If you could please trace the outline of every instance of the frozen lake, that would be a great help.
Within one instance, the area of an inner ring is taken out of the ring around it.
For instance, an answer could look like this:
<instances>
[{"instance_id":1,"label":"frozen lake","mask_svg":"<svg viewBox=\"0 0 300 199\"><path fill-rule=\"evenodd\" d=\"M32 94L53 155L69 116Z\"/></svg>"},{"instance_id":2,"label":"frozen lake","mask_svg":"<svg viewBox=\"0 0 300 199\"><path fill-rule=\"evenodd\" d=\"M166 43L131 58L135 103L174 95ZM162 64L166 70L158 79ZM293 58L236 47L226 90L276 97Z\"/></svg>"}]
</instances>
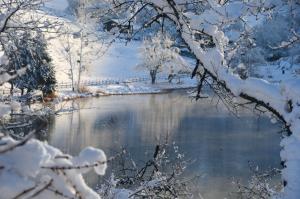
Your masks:
<instances>
[{"instance_id":1,"label":"frozen lake","mask_svg":"<svg viewBox=\"0 0 300 199\"><path fill-rule=\"evenodd\" d=\"M228 197L228 192L234 191L232 183L233 178L247 182L251 174L249 167L249 161L257 165L262 169L280 167L279 146L280 138L278 126L271 124L270 119L262 117L259 118L250 112L242 110L239 117L234 116L223 106L217 106L210 98L197 101L192 101L187 95L185 91L178 91L173 93L154 95L113 96L97 98L80 99L72 103L81 110L68 114L58 116L52 120L49 126L48 142L66 153L75 155L88 145L103 149L107 155L111 156L122 147L126 148L137 161L145 160L152 155L156 144L163 141L167 135L170 143L175 142L181 152L189 159L195 159L194 163L186 169L186 176L199 176L196 185L204 198L211 199ZM88 182L94 186L97 182L97 176L88 176Z\"/></svg>"}]
</instances>

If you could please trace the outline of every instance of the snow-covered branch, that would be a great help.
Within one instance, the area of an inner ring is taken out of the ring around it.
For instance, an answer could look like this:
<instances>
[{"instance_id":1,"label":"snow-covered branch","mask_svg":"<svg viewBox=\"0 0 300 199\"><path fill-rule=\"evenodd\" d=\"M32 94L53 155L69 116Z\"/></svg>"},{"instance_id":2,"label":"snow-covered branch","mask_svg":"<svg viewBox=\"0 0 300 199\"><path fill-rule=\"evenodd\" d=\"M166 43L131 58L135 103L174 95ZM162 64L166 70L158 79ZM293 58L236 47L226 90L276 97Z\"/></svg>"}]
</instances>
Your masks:
<instances>
[{"instance_id":1,"label":"snow-covered branch","mask_svg":"<svg viewBox=\"0 0 300 199\"><path fill-rule=\"evenodd\" d=\"M229 41L225 34L225 27L233 22L241 19L268 15L270 11L274 12L286 5L286 1L266 1L262 2L252 1L246 3L238 1L227 2L223 5L213 0L201 1L202 8L197 11L193 11L180 1L176 0L169 0L153 1L111 1L112 7L130 7L131 10L138 10L139 6L147 3L147 7L157 15L166 17L173 22L183 41L192 54L194 55L198 63L194 72L203 76L203 72L224 88L224 91L231 93L234 97L239 97L263 107L283 121L289 130L289 135L282 140L281 144L283 148L281 155L282 160L286 162L286 168L283 169L283 179L286 185L282 196L285 198L296 198L300 196L299 175L294 175L299 172L300 162L295 153L300 150L300 94L299 89L300 85L300 81L296 80L283 82L279 85L273 84L261 79L251 77L242 79L237 75L232 73L226 62L226 47ZM202 45L202 39L195 38L195 32L202 34L203 38L209 36L212 40L213 44L206 47ZM299 10L299 5L295 5Z\"/></svg>"},{"instance_id":2,"label":"snow-covered branch","mask_svg":"<svg viewBox=\"0 0 300 199\"><path fill-rule=\"evenodd\" d=\"M280 45L279 46L273 47L272 46L269 48L276 50L284 48L288 48L300 42L300 35L296 33L296 31L295 30L291 30L292 36L288 41L282 41Z\"/></svg>"},{"instance_id":3,"label":"snow-covered branch","mask_svg":"<svg viewBox=\"0 0 300 199\"><path fill-rule=\"evenodd\" d=\"M73 157L64 154L59 150L46 144L34 139L29 139L30 135L21 141L16 141L9 137L5 136L0 138L0 148L1 152L0 157L0 191L7 198L30 198L34 197L43 198L94 198L101 198L98 194L86 185L82 175L92 169L99 175L104 175L106 168L106 157L103 151L95 148L89 147L83 150L77 157ZM67 170L63 168L65 167L72 168Z\"/></svg>"},{"instance_id":4,"label":"snow-covered branch","mask_svg":"<svg viewBox=\"0 0 300 199\"><path fill-rule=\"evenodd\" d=\"M6 55L5 55L3 51L0 51L0 86L4 83L9 81L17 77L21 76L26 73L27 67L24 67L18 70L10 71L8 71L2 67L7 64L8 64L8 59Z\"/></svg>"}]
</instances>

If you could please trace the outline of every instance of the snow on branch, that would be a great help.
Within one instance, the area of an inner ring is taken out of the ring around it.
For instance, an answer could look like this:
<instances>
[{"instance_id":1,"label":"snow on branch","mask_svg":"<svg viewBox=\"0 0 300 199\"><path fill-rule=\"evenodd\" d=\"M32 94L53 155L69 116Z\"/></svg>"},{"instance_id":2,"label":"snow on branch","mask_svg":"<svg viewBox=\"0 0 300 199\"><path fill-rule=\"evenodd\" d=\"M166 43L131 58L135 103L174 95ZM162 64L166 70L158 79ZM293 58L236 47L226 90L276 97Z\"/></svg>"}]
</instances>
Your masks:
<instances>
[{"instance_id":1,"label":"snow on branch","mask_svg":"<svg viewBox=\"0 0 300 199\"><path fill-rule=\"evenodd\" d=\"M10 71L5 70L2 66L8 64L8 60L6 56L3 51L0 51L0 86L4 83L16 78L25 74L27 69L27 66L19 69L18 70Z\"/></svg>"},{"instance_id":2,"label":"snow on branch","mask_svg":"<svg viewBox=\"0 0 300 199\"><path fill-rule=\"evenodd\" d=\"M10 26L16 26L17 25L15 20L14 19L18 13L24 10L32 10L38 8L36 7L40 5L44 2L41 0L27 0L9 1L5 1L1 0L0 3L1 10L0 23L0 34L6 31L6 29ZM20 26L25 27L24 24L18 24L18 26ZM31 21L31 24L33 22L35 21ZM30 23L29 23L25 25L29 25Z\"/></svg>"},{"instance_id":3,"label":"snow on branch","mask_svg":"<svg viewBox=\"0 0 300 199\"><path fill-rule=\"evenodd\" d=\"M288 48L299 42L300 42L300 35L296 33L296 31L295 30L291 30L291 33L294 35L287 41L282 41L280 45L275 47L270 46L271 49L276 50L284 48Z\"/></svg>"},{"instance_id":4,"label":"snow on branch","mask_svg":"<svg viewBox=\"0 0 300 199\"><path fill-rule=\"evenodd\" d=\"M104 175L107 165L107 158L102 150L89 147L83 150L77 157L73 157L64 154L59 150L47 144L34 139L28 139L33 135L31 134L20 141L16 141L10 137L6 136L0 138L0 148L1 152L0 157L0 192L5 195L6 198L30 198L34 197L41 198L88 198L95 199L101 197L87 185L81 175L93 169L99 175ZM72 168L66 170L65 167Z\"/></svg>"}]
</instances>

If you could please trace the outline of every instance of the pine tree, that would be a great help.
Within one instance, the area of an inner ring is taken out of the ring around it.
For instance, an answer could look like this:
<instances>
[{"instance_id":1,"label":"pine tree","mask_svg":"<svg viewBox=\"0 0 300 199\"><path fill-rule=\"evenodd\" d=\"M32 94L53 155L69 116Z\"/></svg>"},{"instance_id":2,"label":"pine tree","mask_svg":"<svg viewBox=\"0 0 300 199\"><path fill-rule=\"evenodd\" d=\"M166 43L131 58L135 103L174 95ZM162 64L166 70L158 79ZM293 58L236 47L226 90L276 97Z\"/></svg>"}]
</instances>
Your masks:
<instances>
[{"instance_id":1,"label":"pine tree","mask_svg":"<svg viewBox=\"0 0 300 199\"><path fill-rule=\"evenodd\" d=\"M34 90L41 90L45 96L46 95L52 93L55 89L56 82L54 69L51 63L51 59L49 55L46 50L46 42L42 34L34 34L25 32L21 34L17 41L11 42L6 48L6 53L9 58L9 62L8 67L15 70L27 66L26 74L15 79L10 82L10 83L23 91L26 88L28 93Z\"/></svg>"}]
</instances>

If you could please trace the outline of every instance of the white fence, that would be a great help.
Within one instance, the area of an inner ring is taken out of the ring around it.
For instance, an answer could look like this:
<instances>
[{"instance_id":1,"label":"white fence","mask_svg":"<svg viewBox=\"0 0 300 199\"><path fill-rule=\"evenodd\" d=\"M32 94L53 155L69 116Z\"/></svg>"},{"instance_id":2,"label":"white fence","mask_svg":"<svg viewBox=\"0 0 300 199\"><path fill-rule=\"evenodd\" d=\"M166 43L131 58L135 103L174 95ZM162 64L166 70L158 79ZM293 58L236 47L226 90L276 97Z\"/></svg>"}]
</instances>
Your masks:
<instances>
[{"instance_id":1,"label":"white fence","mask_svg":"<svg viewBox=\"0 0 300 199\"><path fill-rule=\"evenodd\" d=\"M151 79L147 77L133 77L135 78L121 79L109 79L93 80L89 80L81 81L80 84L82 86L98 86L116 84L130 83L137 82L141 82L148 81ZM70 88L72 87L72 83L70 82L59 82L56 87L59 89ZM74 83L74 87L77 87L77 83Z\"/></svg>"},{"instance_id":2,"label":"white fence","mask_svg":"<svg viewBox=\"0 0 300 199\"><path fill-rule=\"evenodd\" d=\"M147 76L148 77L135 77L123 79L103 79L87 80L81 81L80 84L82 86L102 86L116 84L122 84L140 82L144 82L149 81L152 79L151 78ZM72 83L70 82L59 82L61 83L57 83L56 88L59 89L67 89L72 88ZM0 95L10 95L10 89L6 88L0 88ZM166 76L157 76L156 80L168 80L168 77ZM178 75L174 78L180 78L189 77L189 75L181 74L183 75ZM77 83L76 84L75 82L74 87L77 87Z\"/></svg>"}]
</instances>

